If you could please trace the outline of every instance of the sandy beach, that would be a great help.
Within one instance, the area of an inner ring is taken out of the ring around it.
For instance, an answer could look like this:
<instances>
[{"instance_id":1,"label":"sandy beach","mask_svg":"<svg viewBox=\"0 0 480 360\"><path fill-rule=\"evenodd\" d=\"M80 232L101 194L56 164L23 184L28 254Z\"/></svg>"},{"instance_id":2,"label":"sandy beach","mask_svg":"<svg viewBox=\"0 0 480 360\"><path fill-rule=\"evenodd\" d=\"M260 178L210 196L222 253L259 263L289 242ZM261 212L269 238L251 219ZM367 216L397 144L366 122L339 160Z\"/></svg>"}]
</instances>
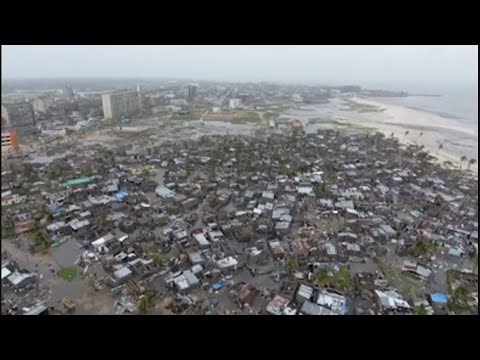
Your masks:
<instances>
[{"instance_id":1,"label":"sandy beach","mask_svg":"<svg viewBox=\"0 0 480 360\"><path fill-rule=\"evenodd\" d=\"M357 119L355 123L363 126L376 128L387 136L394 134L402 143L423 145L434 156L441 162L449 161L458 166L461 156L466 156L468 160L472 158L478 161L478 124L469 124L458 120L445 118L428 112L382 103L376 100L361 98L354 98L353 101L364 104L376 106L386 110L379 112L371 112L361 113L357 116L348 115L348 122ZM478 166L476 162L474 165L470 166L470 170L478 173ZM466 168L468 163L464 162L461 168ZM442 149L439 148L442 143Z\"/></svg>"}]
</instances>

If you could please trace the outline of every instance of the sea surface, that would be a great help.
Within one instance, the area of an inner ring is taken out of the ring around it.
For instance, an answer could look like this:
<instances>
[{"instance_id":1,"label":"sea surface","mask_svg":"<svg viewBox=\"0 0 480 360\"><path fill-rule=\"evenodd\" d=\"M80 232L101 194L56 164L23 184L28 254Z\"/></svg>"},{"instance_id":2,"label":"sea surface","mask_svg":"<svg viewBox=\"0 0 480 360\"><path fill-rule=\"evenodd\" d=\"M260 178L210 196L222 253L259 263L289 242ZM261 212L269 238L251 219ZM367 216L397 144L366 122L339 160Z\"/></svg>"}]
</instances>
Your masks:
<instances>
[{"instance_id":1,"label":"sea surface","mask_svg":"<svg viewBox=\"0 0 480 360\"><path fill-rule=\"evenodd\" d=\"M473 123L478 124L478 87L475 86L421 87L416 86L405 90L414 96L402 97L390 97L375 98L375 100L388 104L401 106L434 113L443 117L454 119L472 124ZM441 96L415 96L416 94L435 94Z\"/></svg>"}]
</instances>

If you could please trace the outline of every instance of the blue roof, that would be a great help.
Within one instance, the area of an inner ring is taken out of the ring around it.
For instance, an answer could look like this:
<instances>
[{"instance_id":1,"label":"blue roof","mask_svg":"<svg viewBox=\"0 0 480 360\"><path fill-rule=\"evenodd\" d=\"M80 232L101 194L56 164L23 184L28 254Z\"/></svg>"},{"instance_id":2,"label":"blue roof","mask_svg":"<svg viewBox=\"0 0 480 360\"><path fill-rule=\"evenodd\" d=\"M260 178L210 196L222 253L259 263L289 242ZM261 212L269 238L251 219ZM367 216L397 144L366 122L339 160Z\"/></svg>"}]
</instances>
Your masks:
<instances>
[{"instance_id":1,"label":"blue roof","mask_svg":"<svg viewBox=\"0 0 480 360\"><path fill-rule=\"evenodd\" d=\"M447 304L447 295L444 293L433 293L429 295L431 296L432 302L444 304Z\"/></svg>"},{"instance_id":2,"label":"blue roof","mask_svg":"<svg viewBox=\"0 0 480 360\"><path fill-rule=\"evenodd\" d=\"M122 191L117 193L116 192L115 196L117 200L121 201L126 197L128 196L128 192L124 191Z\"/></svg>"},{"instance_id":3,"label":"blue roof","mask_svg":"<svg viewBox=\"0 0 480 360\"><path fill-rule=\"evenodd\" d=\"M215 283L214 285L213 283L213 288L214 290L218 290L222 288L222 285L219 283Z\"/></svg>"}]
</instances>

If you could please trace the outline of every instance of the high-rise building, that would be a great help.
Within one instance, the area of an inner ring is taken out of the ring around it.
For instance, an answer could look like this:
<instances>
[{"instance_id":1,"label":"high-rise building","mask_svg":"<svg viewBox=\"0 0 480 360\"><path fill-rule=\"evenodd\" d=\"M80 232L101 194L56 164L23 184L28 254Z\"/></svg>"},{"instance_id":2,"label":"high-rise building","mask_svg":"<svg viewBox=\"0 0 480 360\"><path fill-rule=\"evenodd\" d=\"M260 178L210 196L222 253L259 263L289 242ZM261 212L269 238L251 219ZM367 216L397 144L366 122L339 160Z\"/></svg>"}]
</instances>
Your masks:
<instances>
[{"instance_id":1,"label":"high-rise building","mask_svg":"<svg viewBox=\"0 0 480 360\"><path fill-rule=\"evenodd\" d=\"M53 102L52 99L45 97L38 97L33 100L33 107L35 112L45 114L52 105Z\"/></svg>"},{"instance_id":2,"label":"high-rise building","mask_svg":"<svg viewBox=\"0 0 480 360\"><path fill-rule=\"evenodd\" d=\"M74 93L73 89L69 85L65 84L64 89L63 88L64 95L68 100L72 100L74 97Z\"/></svg>"},{"instance_id":3,"label":"high-rise building","mask_svg":"<svg viewBox=\"0 0 480 360\"><path fill-rule=\"evenodd\" d=\"M232 99L230 99L229 102L229 107L230 109L234 109L238 108L241 104L241 103L240 99L236 98Z\"/></svg>"},{"instance_id":4,"label":"high-rise building","mask_svg":"<svg viewBox=\"0 0 480 360\"><path fill-rule=\"evenodd\" d=\"M136 114L140 111L140 105L139 100L138 93L134 91L121 91L118 92L107 94L102 95L102 102L104 115L104 119L107 120L117 121L129 116Z\"/></svg>"},{"instance_id":5,"label":"high-rise building","mask_svg":"<svg viewBox=\"0 0 480 360\"><path fill-rule=\"evenodd\" d=\"M187 96L190 101L194 99L195 98L197 94L198 86L194 84L189 84L187 88Z\"/></svg>"},{"instance_id":6,"label":"high-rise building","mask_svg":"<svg viewBox=\"0 0 480 360\"><path fill-rule=\"evenodd\" d=\"M1 132L1 151L2 155L6 155L10 152L18 149L18 140L17 135L15 130L11 128L10 129L2 127Z\"/></svg>"},{"instance_id":7,"label":"high-rise building","mask_svg":"<svg viewBox=\"0 0 480 360\"><path fill-rule=\"evenodd\" d=\"M36 131L36 124L34 112L32 104L29 102L22 102L20 103L11 103L2 105L2 118L5 119L7 126L15 129L19 134L19 135L32 133Z\"/></svg>"},{"instance_id":8,"label":"high-rise building","mask_svg":"<svg viewBox=\"0 0 480 360\"><path fill-rule=\"evenodd\" d=\"M139 84L137 84L137 93L139 104L139 110L142 111L143 109L142 99L141 88Z\"/></svg>"}]
</instances>

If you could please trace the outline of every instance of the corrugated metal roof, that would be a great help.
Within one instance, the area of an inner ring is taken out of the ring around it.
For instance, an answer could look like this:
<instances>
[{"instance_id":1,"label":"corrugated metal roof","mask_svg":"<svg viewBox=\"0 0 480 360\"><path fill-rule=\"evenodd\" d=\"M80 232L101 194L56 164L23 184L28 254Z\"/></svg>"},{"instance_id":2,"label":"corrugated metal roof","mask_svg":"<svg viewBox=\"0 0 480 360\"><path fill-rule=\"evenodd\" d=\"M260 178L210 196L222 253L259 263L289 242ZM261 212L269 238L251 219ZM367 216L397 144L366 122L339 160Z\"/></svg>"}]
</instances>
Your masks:
<instances>
[{"instance_id":1,"label":"corrugated metal roof","mask_svg":"<svg viewBox=\"0 0 480 360\"><path fill-rule=\"evenodd\" d=\"M445 304L447 303L448 299L447 295L444 293L433 293L429 295L431 296L432 302L438 303Z\"/></svg>"},{"instance_id":2,"label":"corrugated metal roof","mask_svg":"<svg viewBox=\"0 0 480 360\"><path fill-rule=\"evenodd\" d=\"M81 177L83 178L72 179L61 183L61 186L71 186L85 184L89 183L95 178L91 177Z\"/></svg>"}]
</instances>

